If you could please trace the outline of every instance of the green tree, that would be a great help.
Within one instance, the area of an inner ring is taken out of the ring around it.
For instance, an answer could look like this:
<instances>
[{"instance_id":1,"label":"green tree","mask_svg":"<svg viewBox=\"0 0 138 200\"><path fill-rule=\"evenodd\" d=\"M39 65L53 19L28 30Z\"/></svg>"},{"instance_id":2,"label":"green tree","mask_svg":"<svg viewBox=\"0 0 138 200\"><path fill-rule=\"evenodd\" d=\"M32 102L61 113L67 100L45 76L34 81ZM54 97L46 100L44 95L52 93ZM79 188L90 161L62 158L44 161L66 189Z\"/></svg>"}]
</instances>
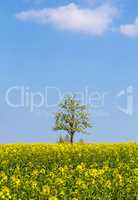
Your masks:
<instances>
[{"instance_id":1,"label":"green tree","mask_svg":"<svg viewBox=\"0 0 138 200\"><path fill-rule=\"evenodd\" d=\"M80 101L78 100L77 99L75 95L71 96L65 96L63 100L59 105L59 111L55 113L55 123L54 130L62 130L67 132L70 138L70 142L72 145L74 137L75 133L87 133L86 129L91 127L91 125L89 119L89 114L85 105L81 105Z\"/></svg>"}]
</instances>

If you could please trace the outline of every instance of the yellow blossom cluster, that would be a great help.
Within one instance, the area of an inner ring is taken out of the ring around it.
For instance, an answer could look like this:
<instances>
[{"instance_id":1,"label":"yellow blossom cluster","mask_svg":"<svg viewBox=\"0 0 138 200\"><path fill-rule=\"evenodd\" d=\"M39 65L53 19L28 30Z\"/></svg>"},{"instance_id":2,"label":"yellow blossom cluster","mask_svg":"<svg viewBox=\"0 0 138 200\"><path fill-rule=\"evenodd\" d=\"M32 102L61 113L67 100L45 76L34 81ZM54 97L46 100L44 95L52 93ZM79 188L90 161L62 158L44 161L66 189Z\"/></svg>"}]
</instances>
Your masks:
<instances>
[{"instance_id":1,"label":"yellow blossom cluster","mask_svg":"<svg viewBox=\"0 0 138 200\"><path fill-rule=\"evenodd\" d=\"M74 145L66 144L53 144L11 145L0 145L0 200L74 200L115 200L138 200L138 144L136 143L120 144L72 144Z\"/></svg>"}]
</instances>

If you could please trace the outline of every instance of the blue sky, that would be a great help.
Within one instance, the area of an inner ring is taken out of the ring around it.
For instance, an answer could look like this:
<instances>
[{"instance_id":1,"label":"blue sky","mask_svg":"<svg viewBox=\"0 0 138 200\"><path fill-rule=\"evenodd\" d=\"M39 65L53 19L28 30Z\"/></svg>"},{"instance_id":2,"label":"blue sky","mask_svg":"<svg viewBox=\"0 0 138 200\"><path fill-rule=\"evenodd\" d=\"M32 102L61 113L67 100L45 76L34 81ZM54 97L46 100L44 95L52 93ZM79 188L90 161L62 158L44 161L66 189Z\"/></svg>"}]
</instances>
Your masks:
<instances>
[{"instance_id":1,"label":"blue sky","mask_svg":"<svg viewBox=\"0 0 138 200\"><path fill-rule=\"evenodd\" d=\"M29 87L32 93L40 92L43 94L45 87L56 87L61 91L62 95L68 92L80 92L84 94L85 89L87 86L89 95L96 91L101 96L106 93L103 106L97 109L93 104L90 110L91 114L91 120L93 124L92 134L88 136L77 135L76 139L82 138L87 141L103 142L126 141L138 141L138 100L138 80L137 76L138 72L138 22L137 18L138 2L135 0L130 1L126 0L122 1L106 1L78 0L74 1L62 0L55 1L45 0L8 0L0 2L0 22L1 26L0 41L0 88L1 92L0 99L0 111L1 113L0 122L1 143L32 142L55 142L59 134L52 131L53 121L53 113L57 108L49 108L43 107L33 112L27 107L17 108L13 108L8 105L5 99L6 91L13 86L19 86ZM48 93L49 104L55 103L57 99L57 93L54 89ZM134 102L130 104L127 90L130 85L134 90L132 96ZM11 99L18 103L19 93L13 91ZM127 105L127 100L130 105L129 112L123 110ZM119 96L120 91L127 93Z\"/></svg>"}]
</instances>

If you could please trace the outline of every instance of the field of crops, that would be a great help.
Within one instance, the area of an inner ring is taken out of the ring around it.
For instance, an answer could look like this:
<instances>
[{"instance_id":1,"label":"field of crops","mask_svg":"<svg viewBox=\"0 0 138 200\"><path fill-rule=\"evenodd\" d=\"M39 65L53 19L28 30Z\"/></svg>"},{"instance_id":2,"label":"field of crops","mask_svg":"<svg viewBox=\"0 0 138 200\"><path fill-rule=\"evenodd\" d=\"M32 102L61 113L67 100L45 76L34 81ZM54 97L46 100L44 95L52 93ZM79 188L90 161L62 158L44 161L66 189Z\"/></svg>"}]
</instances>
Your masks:
<instances>
[{"instance_id":1,"label":"field of crops","mask_svg":"<svg viewBox=\"0 0 138 200\"><path fill-rule=\"evenodd\" d=\"M84 199L97 200L138 200L138 143L130 143L128 144L112 144L108 145L96 144L78 144L70 145L66 144L46 145L0 145L0 199L13 200L51 200L64 199L75 200L79 199L86 200Z\"/></svg>"}]
</instances>

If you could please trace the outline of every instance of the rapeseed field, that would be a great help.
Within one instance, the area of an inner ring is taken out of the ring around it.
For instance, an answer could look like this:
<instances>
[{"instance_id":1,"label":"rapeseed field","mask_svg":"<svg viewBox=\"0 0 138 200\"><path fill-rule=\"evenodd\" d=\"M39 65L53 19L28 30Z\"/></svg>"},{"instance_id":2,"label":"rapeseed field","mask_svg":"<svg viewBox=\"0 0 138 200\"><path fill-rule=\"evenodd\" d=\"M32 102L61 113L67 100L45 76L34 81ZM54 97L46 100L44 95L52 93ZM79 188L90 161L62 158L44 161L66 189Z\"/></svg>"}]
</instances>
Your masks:
<instances>
[{"instance_id":1,"label":"rapeseed field","mask_svg":"<svg viewBox=\"0 0 138 200\"><path fill-rule=\"evenodd\" d=\"M66 144L35 144L29 145L25 144L9 145L0 145L0 200L59 200L110 200L138 200L138 144L136 143L120 144L72 144L74 145Z\"/></svg>"}]
</instances>

